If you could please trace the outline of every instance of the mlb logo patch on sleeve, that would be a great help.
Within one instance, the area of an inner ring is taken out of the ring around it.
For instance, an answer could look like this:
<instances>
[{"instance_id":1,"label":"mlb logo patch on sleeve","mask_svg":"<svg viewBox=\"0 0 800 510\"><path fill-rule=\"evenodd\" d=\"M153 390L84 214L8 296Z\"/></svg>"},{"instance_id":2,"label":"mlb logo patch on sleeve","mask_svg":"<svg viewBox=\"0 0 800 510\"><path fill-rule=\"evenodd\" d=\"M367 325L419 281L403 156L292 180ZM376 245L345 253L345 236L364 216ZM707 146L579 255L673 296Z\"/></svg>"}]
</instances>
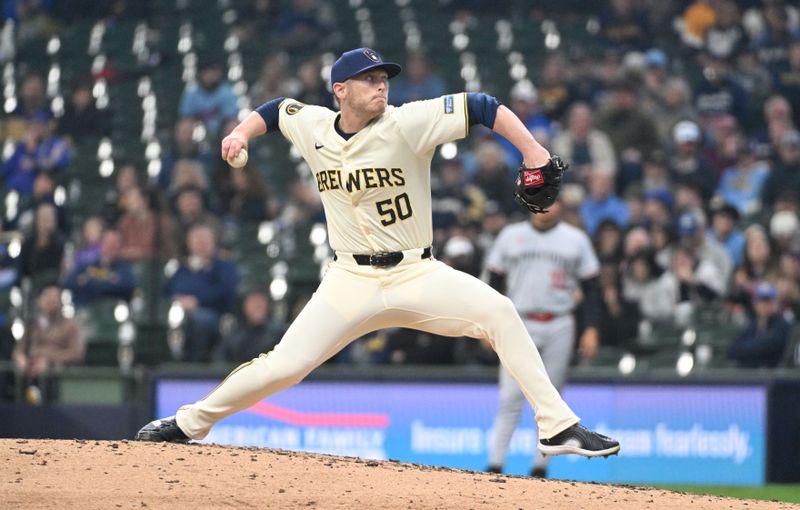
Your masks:
<instances>
[{"instance_id":1,"label":"mlb logo patch on sleeve","mask_svg":"<svg viewBox=\"0 0 800 510\"><path fill-rule=\"evenodd\" d=\"M544 181L543 176L541 169L523 170L523 178L524 186L537 186L543 184Z\"/></svg>"},{"instance_id":2,"label":"mlb logo patch on sleeve","mask_svg":"<svg viewBox=\"0 0 800 510\"><path fill-rule=\"evenodd\" d=\"M444 97L444 112L447 114L452 114L454 111L454 99L452 95L449 95Z\"/></svg>"}]
</instances>

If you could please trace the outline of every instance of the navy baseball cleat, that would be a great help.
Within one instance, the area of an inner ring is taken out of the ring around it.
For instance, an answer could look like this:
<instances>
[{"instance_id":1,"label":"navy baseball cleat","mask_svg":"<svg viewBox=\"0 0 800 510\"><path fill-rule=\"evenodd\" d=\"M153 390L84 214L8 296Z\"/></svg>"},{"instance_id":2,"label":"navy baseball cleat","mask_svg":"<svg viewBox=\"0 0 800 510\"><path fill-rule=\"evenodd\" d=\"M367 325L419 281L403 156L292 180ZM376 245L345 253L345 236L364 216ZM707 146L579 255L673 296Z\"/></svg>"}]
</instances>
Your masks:
<instances>
[{"instance_id":1,"label":"navy baseball cleat","mask_svg":"<svg viewBox=\"0 0 800 510\"><path fill-rule=\"evenodd\" d=\"M620 450L619 442L613 439L592 431L578 423L566 429L550 439L542 439L539 443L539 450L546 455L576 454L588 457L606 457L617 454Z\"/></svg>"},{"instance_id":2,"label":"navy baseball cleat","mask_svg":"<svg viewBox=\"0 0 800 510\"><path fill-rule=\"evenodd\" d=\"M175 417L172 416L167 418L152 421L140 429L136 435L135 439L140 441L183 443L187 443L191 440L178 426Z\"/></svg>"}]
</instances>

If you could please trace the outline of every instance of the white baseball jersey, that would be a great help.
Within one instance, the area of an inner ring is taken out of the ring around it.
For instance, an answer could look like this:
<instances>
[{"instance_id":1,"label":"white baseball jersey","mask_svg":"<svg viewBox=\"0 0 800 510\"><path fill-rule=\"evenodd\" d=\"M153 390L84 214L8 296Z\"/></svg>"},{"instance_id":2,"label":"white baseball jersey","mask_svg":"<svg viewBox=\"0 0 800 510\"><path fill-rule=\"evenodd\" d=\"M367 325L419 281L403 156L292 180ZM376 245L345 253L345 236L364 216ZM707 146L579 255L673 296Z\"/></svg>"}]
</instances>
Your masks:
<instances>
[{"instance_id":1,"label":"white baseball jersey","mask_svg":"<svg viewBox=\"0 0 800 510\"><path fill-rule=\"evenodd\" d=\"M279 127L284 136L297 148L309 165L315 177L327 218L330 243L333 250L349 253L367 253L405 250L430 246L432 242L432 224L430 182L430 165L436 146L442 143L463 138L468 134L467 101L465 93L410 103L398 107L388 106L384 114L347 140L337 133L333 123L338 113L324 107L302 104L289 98L280 104Z\"/></svg>"},{"instance_id":2,"label":"white baseball jersey","mask_svg":"<svg viewBox=\"0 0 800 510\"><path fill-rule=\"evenodd\" d=\"M487 259L486 265L489 270L506 276L506 293L520 312L547 312L559 315L571 312L575 304L574 296L579 287L579 281L596 275L599 270L599 264L588 236L582 231L564 222L545 232L536 230L529 220L507 226L501 231Z\"/></svg>"}]
</instances>

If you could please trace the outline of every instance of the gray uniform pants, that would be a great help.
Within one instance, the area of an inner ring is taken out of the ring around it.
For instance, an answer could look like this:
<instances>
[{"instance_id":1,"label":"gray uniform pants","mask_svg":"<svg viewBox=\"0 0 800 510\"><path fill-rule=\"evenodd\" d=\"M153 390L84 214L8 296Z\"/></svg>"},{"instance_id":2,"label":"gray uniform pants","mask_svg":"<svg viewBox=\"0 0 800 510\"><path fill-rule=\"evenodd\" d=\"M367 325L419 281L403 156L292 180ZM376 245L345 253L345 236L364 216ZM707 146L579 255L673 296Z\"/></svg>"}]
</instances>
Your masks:
<instances>
[{"instance_id":1,"label":"gray uniform pants","mask_svg":"<svg viewBox=\"0 0 800 510\"><path fill-rule=\"evenodd\" d=\"M567 314L548 321L535 321L522 318L526 327L539 351L547 373L553 385L560 391L565 382L575 342L575 323L572 314ZM494 423L494 432L489 457L489 465L502 467L505 463L511 439L519 421L526 400L518 385L506 370L500 365L499 374L499 407ZM534 467L546 467L548 460L537 450Z\"/></svg>"}]
</instances>

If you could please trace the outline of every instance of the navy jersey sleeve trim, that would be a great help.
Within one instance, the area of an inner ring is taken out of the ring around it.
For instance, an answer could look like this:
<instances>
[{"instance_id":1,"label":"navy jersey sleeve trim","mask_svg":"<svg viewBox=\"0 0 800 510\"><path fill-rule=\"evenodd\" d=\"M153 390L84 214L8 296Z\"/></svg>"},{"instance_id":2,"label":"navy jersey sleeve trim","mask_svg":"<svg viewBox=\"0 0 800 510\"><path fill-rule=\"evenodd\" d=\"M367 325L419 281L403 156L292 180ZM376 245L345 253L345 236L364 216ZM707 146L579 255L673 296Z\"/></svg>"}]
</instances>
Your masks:
<instances>
[{"instance_id":1,"label":"navy jersey sleeve trim","mask_svg":"<svg viewBox=\"0 0 800 510\"><path fill-rule=\"evenodd\" d=\"M285 97L278 97L267 102L257 108L256 111L262 118L266 124L267 128L267 133L273 132L279 130L279 109L280 105L285 99Z\"/></svg>"},{"instance_id":2,"label":"navy jersey sleeve trim","mask_svg":"<svg viewBox=\"0 0 800 510\"><path fill-rule=\"evenodd\" d=\"M482 93L467 93L468 119L469 125L481 124L493 130L493 128L500 103L495 97Z\"/></svg>"}]
</instances>

